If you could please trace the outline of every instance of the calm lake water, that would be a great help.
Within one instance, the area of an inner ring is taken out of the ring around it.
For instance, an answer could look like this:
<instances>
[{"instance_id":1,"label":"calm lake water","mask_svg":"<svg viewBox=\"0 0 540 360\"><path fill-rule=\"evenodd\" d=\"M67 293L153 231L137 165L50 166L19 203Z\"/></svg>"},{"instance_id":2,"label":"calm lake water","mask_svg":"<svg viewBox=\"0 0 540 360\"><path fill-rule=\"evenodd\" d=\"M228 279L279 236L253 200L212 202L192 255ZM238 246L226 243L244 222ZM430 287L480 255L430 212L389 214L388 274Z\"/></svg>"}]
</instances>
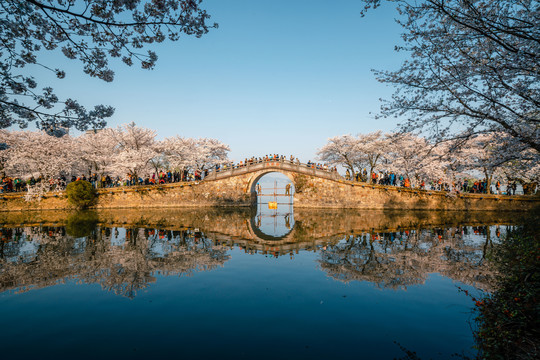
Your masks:
<instances>
[{"instance_id":1,"label":"calm lake water","mask_svg":"<svg viewBox=\"0 0 540 360\"><path fill-rule=\"evenodd\" d=\"M274 211L262 206L251 210L186 209L105 211L74 214L58 212L0 214L0 331L2 359L107 359L111 358L254 359L332 359L336 358L377 359L406 358L406 350L413 351L422 359L446 359L455 354L474 356L472 300L458 289L467 289L474 294L490 290L491 271L485 259L486 253L499 242L507 229L519 223L519 214L303 210L281 205Z\"/></svg>"}]
</instances>

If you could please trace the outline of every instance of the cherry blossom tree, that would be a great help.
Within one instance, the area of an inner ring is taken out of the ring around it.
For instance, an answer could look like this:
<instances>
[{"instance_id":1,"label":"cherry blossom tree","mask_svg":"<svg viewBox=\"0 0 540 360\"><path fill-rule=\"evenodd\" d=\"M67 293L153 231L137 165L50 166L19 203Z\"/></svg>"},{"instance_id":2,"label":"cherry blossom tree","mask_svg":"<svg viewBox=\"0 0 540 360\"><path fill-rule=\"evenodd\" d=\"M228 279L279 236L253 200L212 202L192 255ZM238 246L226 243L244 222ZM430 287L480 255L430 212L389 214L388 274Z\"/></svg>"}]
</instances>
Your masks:
<instances>
[{"instance_id":1,"label":"cherry blossom tree","mask_svg":"<svg viewBox=\"0 0 540 360\"><path fill-rule=\"evenodd\" d=\"M164 154L167 163L171 169L176 169L182 171L191 169L195 167L197 162L196 159L196 141L192 138L185 138L177 135L173 137L166 138L158 144L159 152Z\"/></svg>"},{"instance_id":2,"label":"cherry blossom tree","mask_svg":"<svg viewBox=\"0 0 540 360\"><path fill-rule=\"evenodd\" d=\"M328 143L319 152L319 159L329 162L334 165L341 165L347 168L354 174L354 169L370 168L370 179L373 171L377 168L398 174L404 174L412 181L422 178L447 178L450 173L447 169L449 165L445 151L446 147L442 145L436 147L426 139L410 133L384 134L380 131L359 135L355 136L345 135L329 139Z\"/></svg>"},{"instance_id":3,"label":"cherry blossom tree","mask_svg":"<svg viewBox=\"0 0 540 360\"><path fill-rule=\"evenodd\" d=\"M198 139L175 136L163 140L159 146L160 151L165 155L166 161L170 168L182 170L198 170L203 171L225 163L229 162L228 155L230 148L229 146L216 139L206 138L202 138Z\"/></svg>"},{"instance_id":4,"label":"cherry blossom tree","mask_svg":"<svg viewBox=\"0 0 540 360\"><path fill-rule=\"evenodd\" d=\"M75 150L80 160L84 166L84 171L88 173L95 173L101 176L104 175L114 162L114 158L113 154L118 150L118 143L114 134L114 130L109 128L100 130L88 131L75 139L76 143L76 148Z\"/></svg>"},{"instance_id":5,"label":"cherry blossom tree","mask_svg":"<svg viewBox=\"0 0 540 360\"><path fill-rule=\"evenodd\" d=\"M351 176L355 171L355 164L361 163L357 147L358 139L349 134L350 135L343 135L329 138L327 144L317 151L317 155L318 159L333 166L342 166L348 169L351 173Z\"/></svg>"},{"instance_id":6,"label":"cherry blossom tree","mask_svg":"<svg viewBox=\"0 0 540 360\"><path fill-rule=\"evenodd\" d=\"M468 139L479 133L502 132L536 151L540 151L540 56L540 8L537 0L425 0L421 1L401 0L385 0L395 4L401 16L397 21L404 29L402 46L398 46L396 50L409 52L412 58L404 62L398 71L374 71L379 81L394 85L397 89L391 100L383 102L381 116L402 116L410 119L402 125L402 131L409 132L421 129L428 130L436 141L452 138ZM364 0L367 8L379 6L384 0Z\"/></svg>"},{"instance_id":7,"label":"cherry blossom tree","mask_svg":"<svg viewBox=\"0 0 540 360\"><path fill-rule=\"evenodd\" d=\"M8 138L9 134L8 132L4 130L0 130L0 174L5 172L4 170L7 162L10 156L10 148L9 146L6 142Z\"/></svg>"},{"instance_id":8,"label":"cherry blossom tree","mask_svg":"<svg viewBox=\"0 0 540 360\"><path fill-rule=\"evenodd\" d=\"M442 144L432 144L426 138L410 133L396 133L388 138L389 143L388 150L385 154L385 168L397 174L402 174L409 179L413 186L422 180L439 180L447 182L452 182L455 178L457 171L449 155L448 145Z\"/></svg>"},{"instance_id":9,"label":"cherry blossom tree","mask_svg":"<svg viewBox=\"0 0 540 360\"><path fill-rule=\"evenodd\" d=\"M111 106L98 105L92 110L87 110L74 99L60 99L49 85L40 90L34 75L37 71L50 71L62 80L66 75L65 71L43 60L45 50L61 52L66 58L82 62L84 73L108 82L114 81L114 72L109 66L109 58L120 58L128 67L138 62L143 69L153 69L158 57L153 51L141 52L145 45L178 40L181 35L200 37L217 25L207 25L209 15L200 6L202 0L158 1L126 0L118 1L97 0L1 0L0 8L0 129L16 125L24 128L33 121L38 127L45 130L60 127L75 127L80 130L101 128L105 126L105 119L113 115L114 110Z\"/></svg>"},{"instance_id":10,"label":"cherry blossom tree","mask_svg":"<svg viewBox=\"0 0 540 360\"><path fill-rule=\"evenodd\" d=\"M213 168L217 165L221 165L225 163L229 162L228 155L230 148L229 146L216 139L206 138L201 138L196 140L195 144L196 166L198 170L207 170Z\"/></svg>"},{"instance_id":11,"label":"cherry blossom tree","mask_svg":"<svg viewBox=\"0 0 540 360\"><path fill-rule=\"evenodd\" d=\"M537 189L540 182L540 158L538 158L537 154L530 154L536 156L536 159L532 160L528 155L525 159L510 161L502 166L500 171L503 173L508 182L513 181L518 181L523 187L524 194L533 194Z\"/></svg>"},{"instance_id":12,"label":"cherry blossom tree","mask_svg":"<svg viewBox=\"0 0 540 360\"><path fill-rule=\"evenodd\" d=\"M382 131L379 131L366 134L358 134L356 137L355 151L359 154L355 158L355 164L359 170L364 167L369 167L369 178L371 178L373 172L383 159L389 145L388 134L383 134Z\"/></svg>"},{"instance_id":13,"label":"cherry blossom tree","mask_svg":"<svg viewBox=\"0 0 540 360\"><path fill-rule=\"evenodd\" d=\"M466 143L461 145L458 152L459 166L466 171L473 172L480 172L486 180L488 189L490 189L494 176L520 180L525 183L528 182L534 182L538 180L538 163L540 159L538 152L504 133L488 133L486 134L479 134L469 139Z\"/></svg>"},{"instance_id":14,"label":"cherry blossom tree","mask_svg":"<svg viewBox=\"0 0 540 360\"><path fill-rule=\"evenodd\" d=\"M527 149L520 154L520 158L511 160L505 163L502 167L502 171L508 179L518 180L523 185L525 190L526 186L533 188L540 183L540 156L537 152Z\"/></svg>"},{"instance_id":15,"label":"cherry blossom tree","mask_svg":"<svg viewBox=\"0 0 540 360\"><path fill-rule=\"evenodd\" d=\"M151 169L150 165L150 161L158 155L156 148L156 132L153 130L136 126L137 124L133 123L121 125L109 132L116 144L116 150L113 155L113 160L107 168L108 171L118 175L130 174L136 179Z\"/></svg>"},{"instance_id":16,"label":"cherry blossom tree","mask_svg":"<svg viewBox=\"0 0 540 360\"><path fill-rule=\"evenodd\" d=\"M12 132L2 132L4 138L1 140L9 146L9 159L7 160L5 169L11 176L25 178L33 177L41 180L34 185L29 187L28 198L41 197L45 192L50 190L51 185L55 184L55 189L59 190L63 188L61 184L55 181L61 174L70 175L76 165L77 159L73 151L73 139L68 135L58 138L41 131L30 132L28 131L16 131Z\"/></svg>"},{"instance_id":17,"label":"cherry blossom tree","mask_svg":"<svg viewBox=\"0 0 540 360\"><path fill-rule=\"evenodd\" d=\"M387 169L398 174L403 174L412 181L424 174L420 171L427 163L428 150L430 147L426 139L410 133L405 134L396 134L390 139L390 143L386 157L388 160Z\"/></svg>"}]
</instances>

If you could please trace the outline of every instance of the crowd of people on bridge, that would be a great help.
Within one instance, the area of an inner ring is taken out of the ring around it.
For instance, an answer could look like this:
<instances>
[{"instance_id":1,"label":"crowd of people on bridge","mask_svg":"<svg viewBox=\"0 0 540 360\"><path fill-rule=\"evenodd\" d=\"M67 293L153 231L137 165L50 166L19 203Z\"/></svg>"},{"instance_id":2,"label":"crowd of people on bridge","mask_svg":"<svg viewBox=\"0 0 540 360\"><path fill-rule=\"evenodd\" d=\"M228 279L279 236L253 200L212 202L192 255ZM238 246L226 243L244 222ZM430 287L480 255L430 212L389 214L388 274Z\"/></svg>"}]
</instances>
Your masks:
<instances>
[{"instance_id":1,"label":"crowd of people on bridge","mask_svg":"<svg viewBox=\"0 0 540 360\"><path fill-rule=\"evenodd\" d=\"M231 162L220 165L216 165L215 170L218 172L227 170L232 169L236 169L245 167L261 163L270 162L279 162L305 166L311 168L327 171L333 172L337 172L337 168L329 166L326 164L312 162L309 160L306 164L302 164L298 158L292 155L288 157L284 155L274 154L270 154L262 157L257 157L253 156L250 158L245 158L244 160L237 163Z\"/></svg>"}]
</instances>

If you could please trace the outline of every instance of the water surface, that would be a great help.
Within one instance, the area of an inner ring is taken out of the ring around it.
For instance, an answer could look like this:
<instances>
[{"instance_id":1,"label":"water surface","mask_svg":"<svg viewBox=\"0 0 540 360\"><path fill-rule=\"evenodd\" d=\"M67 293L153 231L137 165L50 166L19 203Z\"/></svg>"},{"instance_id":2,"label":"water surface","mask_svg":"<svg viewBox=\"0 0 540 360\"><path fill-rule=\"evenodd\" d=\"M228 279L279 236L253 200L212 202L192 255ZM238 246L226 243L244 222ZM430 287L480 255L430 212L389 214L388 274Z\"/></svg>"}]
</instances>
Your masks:
<instances>
[{"instance_id":1,"label":"water surface","mask_svg":"<svg viewBox=\"0 0 540 360\"><path fill-rule=\"evenodd\" d=\"M89 358L146 358L151 357L194 358L295 358L405 358L404 349L415 351L423 359L445 359L457 353L473 356L471 301L457 287L476 293L490 290L491 271L485 260L486 255L500 240L507 228L516 224L515 215L486 213L449 213L316 210L268 209L261 207L251 210L124 210L77 214L46 212L1 214L0 269L0 335L2 339L2 359Z\"/></svg>"}]
</instances>

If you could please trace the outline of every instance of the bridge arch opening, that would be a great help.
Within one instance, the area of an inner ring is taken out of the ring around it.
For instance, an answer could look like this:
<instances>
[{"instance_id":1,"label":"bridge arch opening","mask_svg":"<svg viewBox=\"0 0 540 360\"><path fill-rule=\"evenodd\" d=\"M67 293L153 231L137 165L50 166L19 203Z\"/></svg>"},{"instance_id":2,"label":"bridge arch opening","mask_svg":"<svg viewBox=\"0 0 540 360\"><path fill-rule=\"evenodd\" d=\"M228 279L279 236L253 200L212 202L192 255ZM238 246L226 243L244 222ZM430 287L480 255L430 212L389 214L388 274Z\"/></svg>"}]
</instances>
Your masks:
<instances>
[{"instance_id":1,"label":"bridge arch opening","mask_svg":"<svg viewBox=\"0 0 540 360\"><path fill-rule=\"evenodd\" d=\"M284 204L293 205L293 198L295 189L293 177L289 174L276 171L269 171L258 175L252 180L250 188L251 194L256 197L256 204L266 204L269 202L277 202L279 206Z\"/></svg>"},{"instance_id":2,"label":"bridge arch opening","mask_svg":"<svg viewBox=\"0 0 540 360\"><path fill-rule=\"evenodd\" d=\"M261 213L257 213L257 215L252 217L250 221L251 229L256 238L260 240L271 241L278 241L290 238L293 236L295 223L293 214L275 214L265 215Z\"/></svg>"},{"instance_id":3,"label":"bridge arch opening","mask_svg":"<svg viewBox=\"0 0 540 360\"><path fill-rule=\"evenodd\" d=\"M255 215L252 219L253 230L257 232L257 236L267 240L276 240L288 235L292 230L294 226L293 204L294 186L294 182L291 175L282 173L277 171L268 171L258 175L252 179L251 189L252 195L255 199L254 204L256 207Z\"/></svg>"}]
</instances>

